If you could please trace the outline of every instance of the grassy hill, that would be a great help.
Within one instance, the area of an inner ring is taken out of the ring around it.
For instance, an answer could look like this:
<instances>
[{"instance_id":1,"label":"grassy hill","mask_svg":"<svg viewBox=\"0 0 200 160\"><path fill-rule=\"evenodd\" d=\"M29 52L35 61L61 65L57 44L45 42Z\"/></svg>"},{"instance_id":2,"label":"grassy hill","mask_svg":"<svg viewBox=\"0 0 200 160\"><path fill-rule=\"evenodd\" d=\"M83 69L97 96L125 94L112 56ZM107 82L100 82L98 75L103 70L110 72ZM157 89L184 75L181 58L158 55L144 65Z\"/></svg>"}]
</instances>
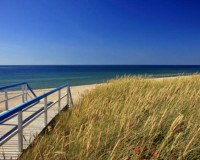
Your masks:
<instances>
[{"instance_id":1,"label":"grassy hill","mask_svg":"<svg viewBox=\"0 0 200 160\"><path fill-rule=\"evenodd\" d=\"M111 159L115 160L144 159L200 159L200 75L188 77L181 77L172 79L160 80L153 80L134 77L126 77L114 80L107 84L98 87L90 93L85 94L74 108L60 114L57 118L55 124L49 127L49 132L41 136L35 141L33 145L21 158L22 160L29 159L46 159L87 160L97 160Z\"/></svg>"}]
</instances>

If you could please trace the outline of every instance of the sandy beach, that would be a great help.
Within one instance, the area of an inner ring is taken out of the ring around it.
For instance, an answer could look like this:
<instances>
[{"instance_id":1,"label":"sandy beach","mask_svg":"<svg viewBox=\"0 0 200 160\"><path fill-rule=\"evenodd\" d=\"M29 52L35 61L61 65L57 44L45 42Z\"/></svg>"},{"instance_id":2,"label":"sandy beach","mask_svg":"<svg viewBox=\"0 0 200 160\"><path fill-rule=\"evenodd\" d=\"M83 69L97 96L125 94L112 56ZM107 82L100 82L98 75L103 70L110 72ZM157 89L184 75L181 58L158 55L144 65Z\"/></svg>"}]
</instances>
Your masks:
<instances>
[{"instance_id":1,"label":"sandy beach","mask_svg":"<svg viewBox=\"0 0 200 160\"><path fill-rule=\"evenodd\" d=\"M82 94L91 90L95 88L95 86L99 85L101 84L93 84L89 85L75 86L73 86L71 88L71 90L74 103L76 103ZM21 104L22 103L22 99L23 98L19 97L11 100L9 100L9 108L11 108ZM44 89L34 90L34 91L37 96L45 93L53 89L54 88L47 88L49 89ZM8 93L9 97L13 97L20 94L20 92L18 91L11 91L9 92ZM57 99L58 96L54 94L52 94L52 95L48 97L49 102L50 101L53 101ZM1 103L0 106L0 112L4 111L5 109L4 104L5 106L5 103ZM4 100L4 95L2 92L0 96L0 101ZM66 94L66 90L61 90L61 95L62 95ZM30 101L30 98L29 99Z\"/></svg>"},{"instance_id":2,"label":"sandy beach","mask_svg":"<svg viewBox=\"0 0 200 160\"><path fill-rule=\"evenodd\" d=\"M72 85L71 90L74 103L76 103L83 93L84 93L93 89L98 85L103 85L101 84L93 84L89 85L73 86ZM12 100L9 100L9 108L11 108L15 106L20 105L22 103L22 99L23 98L19 97ZM50 88L46 89L42 89L34 90L34 91L37 96L45 93L53 89L54 88ZM149 79L161 81L171 79L178 78L176 77L163 77L159 78L151 78ZM13 97L21 93L18 91L10 91L9 93L8 91L9 97ZM47 100L51 101L55 101L57 99L57 95L53 94L47 98L49 99ZM4 103L0 103L0 112L4 111ZM0 96L0 101L4 100L4 94L1 93ZM62 95L66 94L66 90L62 90L61 93ZM181 77L189 78L192 76L182 76ZM30 98L29 99L30 101Z\"/></svg>"}]
</instances>

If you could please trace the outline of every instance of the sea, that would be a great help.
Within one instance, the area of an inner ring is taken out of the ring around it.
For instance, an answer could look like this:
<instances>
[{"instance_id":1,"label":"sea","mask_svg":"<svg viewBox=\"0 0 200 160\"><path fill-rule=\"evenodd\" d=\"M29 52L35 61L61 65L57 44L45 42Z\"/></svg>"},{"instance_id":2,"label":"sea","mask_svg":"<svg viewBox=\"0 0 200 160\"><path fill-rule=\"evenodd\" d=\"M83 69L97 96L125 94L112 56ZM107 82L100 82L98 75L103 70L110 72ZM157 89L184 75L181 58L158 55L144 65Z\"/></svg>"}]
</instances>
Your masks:
<instances>
[{"instance_id":1,"label":"sea","mask_svg":"<svg viewBox=\"0 0 200 160\"><path fill-rule=\"evenodd\" d=\"M156 77L165 77L183 75L189 75L196 74L200 73L200 65L44 65L8 65L4 66L0 66L0 87L3 86L21 82L28 82L33 89L51 88L55 88L63 84L68 82L72 86L84 85L91 84L102 83L118 77L127 76L133 76Z\"/></svg>"}]
</instances>

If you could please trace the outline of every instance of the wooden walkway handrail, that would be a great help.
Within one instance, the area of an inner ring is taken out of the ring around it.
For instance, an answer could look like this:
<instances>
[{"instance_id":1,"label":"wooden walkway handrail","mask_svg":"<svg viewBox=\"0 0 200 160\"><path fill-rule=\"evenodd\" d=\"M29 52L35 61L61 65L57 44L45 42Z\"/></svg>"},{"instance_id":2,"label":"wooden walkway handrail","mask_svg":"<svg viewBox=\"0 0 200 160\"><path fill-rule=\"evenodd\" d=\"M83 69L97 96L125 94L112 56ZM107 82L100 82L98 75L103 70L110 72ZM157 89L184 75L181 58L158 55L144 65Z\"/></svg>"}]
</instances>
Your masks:
<instances>
[{"instance_id":1,"label":"wooden walkway handrail","mask_svg":"<svg viewBox=\"0 0 200 160\"><path fill-rule=\"evenodd\" d=\"M12 129L2 135L0 135L0 147L10 140L13 137L17 134L18 134L18 152L22 154L23 148L23 129L32 122L36 119L42 114L44 114L44 129L48 124L48 109L55 105L56 104L58 108L58 114L63 107L61 107L61 100L63 100L66 96L66 100L64 106L72 107L73 103L70 87L68 83L65 84L60 86L48 92L34 98L18 106L12 108L3 112L4 113L0 113L0 126L6 124L7 121L11 121L12 119L17 117L17 126L12 128ZM35 107L39 102L41 106L41 101L42 99L44 103L42 103L43 107L42 107L24 119L23 118L23 113L27 110ZM58 92L58 96L56 101L54 102L49 102L47 101L47 97L53 94ZM61 95L61 90L62 90L66 88L65 93L62 97ZM25 82L21 83L19 84L21 85L28 84ZM1 87L1 88L6 89L5 87Z\"/></svg>"}]
</instances>

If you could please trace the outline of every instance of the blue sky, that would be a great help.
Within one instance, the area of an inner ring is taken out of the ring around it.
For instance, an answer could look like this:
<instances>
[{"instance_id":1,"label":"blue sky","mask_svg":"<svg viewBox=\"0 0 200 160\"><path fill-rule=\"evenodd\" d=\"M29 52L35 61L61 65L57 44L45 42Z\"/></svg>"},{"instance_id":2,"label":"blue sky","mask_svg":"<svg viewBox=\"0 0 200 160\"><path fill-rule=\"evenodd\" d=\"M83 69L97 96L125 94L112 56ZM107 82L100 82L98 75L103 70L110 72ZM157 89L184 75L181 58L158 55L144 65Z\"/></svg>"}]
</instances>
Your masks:
<instances>
[{"instance_id":1,"label":"blue sky","mask_svg":"<svg viewBox=\"0 0 200 160\"><path fill-rule=\"evenodd\" d=\"M0 0L0 65L14 64L136 64L200 64L200 2L196 0L118 0Z\"/></svg>"}]
</instances>

